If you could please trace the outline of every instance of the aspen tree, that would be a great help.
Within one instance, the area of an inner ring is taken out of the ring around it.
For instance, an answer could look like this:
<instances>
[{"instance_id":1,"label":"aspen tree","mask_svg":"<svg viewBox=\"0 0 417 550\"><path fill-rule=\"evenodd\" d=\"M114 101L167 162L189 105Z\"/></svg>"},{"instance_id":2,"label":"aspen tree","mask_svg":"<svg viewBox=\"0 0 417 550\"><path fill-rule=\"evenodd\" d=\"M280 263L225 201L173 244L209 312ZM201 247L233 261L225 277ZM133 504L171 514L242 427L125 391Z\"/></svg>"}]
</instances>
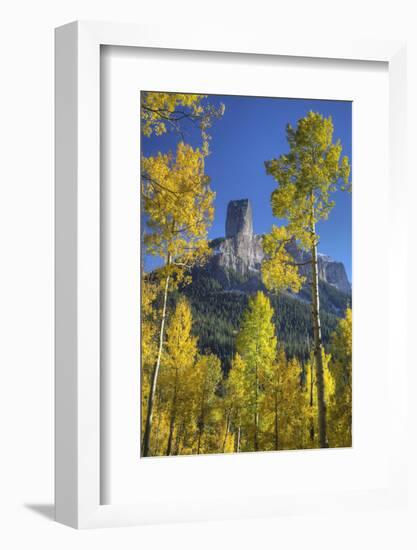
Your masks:
<instances>
[{"instance_id":1,"label":"aspen tree","mask_svg":"<svg viewBox=\"0 0 417 550\"><path fill-rule=\"evenodd\" d=\"M164 267L159 273L163 297L159 333L159 342L157 356L150 377L147 403L142 440L142 456L148 456L152 426L152 420L161 358L163 349L168 293L184 276L184 270L207 254L207 228L213 219L213 206L214 195L209 186L209 179L204 172L204 159L209 153L209 132L213 119L222 117L225 107L221 103L219 108L202 101L207 97L200 94L184 94L157 92L142 92L141 97L141 131L144 136L161 135L168 131L175 131L180 138L175 155L170 153L142 159L141 184L142 206L149 232L144 237L145 254L160 256L164 261ZM201 147L195 149L184 143L184 133L181 126L184 121L190 121L200 129L202 142Z\"/></svg>"},{"instance_id":2,"label":"aspen tree","mask_svg":"<svg viewBox=\"0 0 417 550\"><path fill-rule=\"evenodd\" d=\"M184 126L186 122L190 122L193 128L197 127L200 131L202 142L201 148L207 155L209 151L209 141L211 138L209 131L214 120L222 117L225 111L225 105L221 103L218 107L206 102L207 95L163 92L143 92L141 95L141 108L142 130L143 135L147 137L154 135L160 136L168 132L176 132L183 142L185 137Z\"/></svg>"},{"instance_id":3,"label":"aspen tree","mask_svg":"<svg viewBox=\"0 0 417 550\"><path fill-rule=\"evenodd\" d=\"M305 412L306 423L304 433L304 448L313 448L320 447L319 434L319 410L317 405L318 401L318 386L316 382L315 353L313 352L310 359L306 364L304 368L304 395L306 414ZM332 406L334 398L335 386L335 382L334 377L329 367L331 358L331 354L326 354L323 349L322 356L322 360L324 372L324 379L325 397L326 403L329 403L329 408L327 416L330 418L332 414ZM332 427L329 425L329 442L334 446L332 440Z\"/></svg>"},{"instance_id":4,"label":"aspen tree","mask_svg":"<svg viewBox=\"0 0 417 550\"><path fill-rule=\"evenodd\" d=\"M339 447L350 447L352 444L352 310L348 307L344 318L340 320L336 329L331 338L331 360L329 364L329 369L332 374L334 379L335 389L332 401L330 420L331 428L331 440L332 446Z\"/></svg>"},{"instance_id":5,"label":"aspen tree","mask_svg":"<svg viewBox=\"0 0 417 550\"><path fill-rule=\"evenodd\" d=\"M142 198L143 208L149 232L144 235L144 242L146 254L157 256L164 259L164 265L158 270L158 274L162 296L162 309L158 334L158 350L156 359L152 370L142 448L142 456L148 456L152 424L153 409L162 354L164 344L168 294L181 281L187 281L188 273L192 266L206 258L209 252L207 237L208 226L212 223L214 213L213 202L215 194L210 188L209 179L204 172L204 155L200 150L179 142L175 158L171 153L142 158Z\"/></svg>"},{"instance_id":6,"label":"aspen tree","mask_svg":"<svg viewBox=\"0 0 417 550\"><path fill-rule=\"evenodd\" d=\"M275 357L276 353L277 340L275 336L275 328L272 318L274 313L268 297L263 292L259 292L250 298L248 306L244 313L241 327L237 337L237 349L246 366L246 372L245 381L247 390L249 414L252 418L253 440L253 448L256 452L260 449L259 442L259 418L261 403L263 399L263 388Z\"/></svg>"},{"instance_id":7,"label":"aspen tree","mask_svg":"<svg viewBox=\"0 0 417 550\"><path fill-rule=\"evenodd\" d=\"M172 454L174 439L174 432L176 425L176 420L184 400L187 396L187 381L194 365L197 352L197 338L192 335L192 318L191 309L186 299L182 297L178 302L167 329L166 347L166 351L163 356L163 361L164 375L163 379L165 391L170 402L169 411L169 428L166 455Z\"/></svg>"},{"instance_id":8,"label":"aspen tree","mask_svg":"<svg viewBox=\"0 0 417 550\"><path fill-rule=\"evenodd\" d=\"M146 405L149 394L151 371L156 359L157 353L157 335L158 329L155 308L155 301L157 294L157 290L156 285L151 282L148 278L142 276L141 295L142 300L141 305L142 312L141 321L141 383L142 391L141 395L142 399L142 428L143 430L146 417Z\"/></svg>"},{"instance_id":9,"label":"aspen tree","mask_svg":"<svg viewBox=\"0 0 417 550\"><path fill-rule=\"evenodd\" d=\"M198 435L197 438L197 455L203 451L203 435L208 423L216 397L215 394L216 389L222 378L222 373L219 358L213 354L199 356L195 364L194 369L195 373L193 378L196 394Z\"/></svg>"},{"instance_id":10,"label":"aspen tree","mask_svg":"<svg viewBox=\"0 0 417 550\"><path fill-rule=\"evenodd\" d=\"M229 437L230 427L233 421L235 433L235 451L240 453L242 423L243 415L247 402L247 398L245 384L246 365L239 353L236 353L232 361L231 367L225 385L224 407L226 414L225 432L222 449L222 453L225 451L228 435Z\"/></svg>"},{"instance_id":11,"label":"aspen tree","mask_svg":"<svg viewBox=\"0 0 417 550\"><path fill-rule=\"evenodd\" d=\"M327 118L318 113L309 112L306 117L299 120L296 129L287 124L287 140L289 144L289 152L265 163L267 174L272 175L278 184L271 196L271 205L274 216L287 219L286 231L290 237L295 239L302 247L310 252L312 305L312 318L318 399L319 435L319 447L328 447L327 430L327 419L324 380L323 351L320 320L320 307L318 277L318 261L317 250L319 239L316 228L317 222L327 219L334 205L332 194L339 189L347 189L350 171L348 157L341 158L342 148L340 141L333 142L333 125L331 117Z\"/></svg>"}]
</instances>

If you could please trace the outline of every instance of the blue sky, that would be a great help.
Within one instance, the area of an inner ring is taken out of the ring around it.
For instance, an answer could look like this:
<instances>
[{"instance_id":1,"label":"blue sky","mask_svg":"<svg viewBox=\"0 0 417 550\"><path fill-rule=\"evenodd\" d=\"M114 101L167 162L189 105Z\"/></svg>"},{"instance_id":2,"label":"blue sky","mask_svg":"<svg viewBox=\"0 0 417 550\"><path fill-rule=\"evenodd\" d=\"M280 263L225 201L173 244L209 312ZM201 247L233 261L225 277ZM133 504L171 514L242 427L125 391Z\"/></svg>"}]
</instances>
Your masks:
<instances>
[{"instance_id":1,"label":"blue sky","mask_svg":"<svg viewBox=\"0 0 417 550\"><path fill-rule=\"evenodd\" d=\"M271 213L270 196L276 185L275 179L265 174L264 161L272 159L288 151L285 128L287 123L294 125L311 110L332 116L334 127L334 139L340 139L343 147L343 154L352 159L352 104L348 101L339 101L269 98L211 95L208 100L214 104L224 103L226 108L223 118L219 121L215 121L211 130L212 140L210 145L211 153L206 162L206 174L210 176L212 189L216 192L214 222L209 232L209 238L224 236L227 204L231 200L247 198L252 202L254 231L259 234L269 231L273 223L278 224L285 222L276 220ZM351 218L352 198L350 193L338 192L333 196L336 204L327 221L318 223L317 229L320 235L319 252L324 253L344 263L349 278L351 281ZM175 150L177 139L176 135L167 134L161 137L142 138L142 153L146 156L152 155L159 151ZM185 140L193 145L199 144L198 135L190 126L186 131ZM145 258L145 270L156 266L156 259Z\"/></svg>"}]
</instances>

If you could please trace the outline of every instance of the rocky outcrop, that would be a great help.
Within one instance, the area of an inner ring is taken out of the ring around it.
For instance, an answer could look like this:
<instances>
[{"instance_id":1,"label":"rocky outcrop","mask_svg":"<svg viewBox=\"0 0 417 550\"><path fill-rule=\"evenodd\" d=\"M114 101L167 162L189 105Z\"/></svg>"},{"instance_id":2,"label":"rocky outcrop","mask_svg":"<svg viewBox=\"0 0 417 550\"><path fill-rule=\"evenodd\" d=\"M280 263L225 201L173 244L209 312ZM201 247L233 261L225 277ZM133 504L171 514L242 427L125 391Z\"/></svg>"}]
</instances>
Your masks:
<instances>
[{"instance_id":1,"label":"rocky outcrop","mask_svg":"<svg viewBox=\"0 0 417 550\"><path fill-rule=\"evenodd\" d=\"M253 220L251 204L248 199L238 200L230 201L227 208L226 225L226 238L230 238L232 239L238 236L244 237L242 236L253 237Z\"/></svg>"},{"instance_id":2,"label":"rocky outcrop","mask_svg":"<svg viewBox=\"0 0 417 550\"><path fill-rule=\"evenodd\" d=\"M252 208L248 199L230 201L227 208L226 227L226 237L213 240L210 245L213 250L213 255L205 269L227 289L252 290L262 287L260 268L264 255L261 242L262 237L253 233L253 225ZM319 278L343 293L351 294L351 287L343 263L335 261L328 256L319 253L318 257L319 271ZM309 253L300 250L294 242L289 245L289 251L296 261L302 263L308 261L310 257ZM310 266L300 267L301 274L305 276L308 280L310 276Z\"/></svg>"},{"instance_id":3,"label":"rocky outcrop","mask_svg":"<svg viewBox=\"0 0 417 550\"><path fill-rule=\"evenodd\" d=\"M333 286L342 292L349 294L351 293L351 285L348 279L343 263L334 260L328 256L321 254L318 255L319 278L324 281Z\"/></svg>"},{"instance_id":4,"label":"rocky outcrop","mask_svg":"<svg viewBox=\"0 0 417 550\"><path fill-rule=\"evenodd\" d=\"M252 207L248 199L230 201L227 209L226 228L226 237L212 242L214 254L210 262L209 268L215 276L226 287L244 286L246 288L255 288L260 286L260 268L264 255L261 243L261 237L253 233Z\"/></svg>"},{"instance_id":5,"label":"rocky outcrop","mask_svg":"<svg viewBox=\"0 0 417 550\"><path fill-rule=\"evenodd\" d=\"M318 253L318 263L319 279L327 283L343 293L350 294L351 292L351 285L348 279L343 263L334 260L329 256L324 254ZM312 256L308 252L300 250L294 242L287 247L294 260L299 263L304 263L309 261ZM311 270L309 264L299 267L299 271L308 281L310 280Z\"/></svg>"}]
</instances>

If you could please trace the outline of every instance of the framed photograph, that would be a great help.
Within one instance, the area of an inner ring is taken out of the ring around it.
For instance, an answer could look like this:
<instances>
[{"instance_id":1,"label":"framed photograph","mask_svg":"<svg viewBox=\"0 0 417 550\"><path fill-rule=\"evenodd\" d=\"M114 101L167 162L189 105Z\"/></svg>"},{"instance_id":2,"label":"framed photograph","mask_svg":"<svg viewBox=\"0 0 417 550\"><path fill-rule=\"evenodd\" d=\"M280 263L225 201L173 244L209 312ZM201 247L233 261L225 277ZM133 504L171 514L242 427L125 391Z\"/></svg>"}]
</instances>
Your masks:
<instances>
[{"instance_id":1,"label":"framed photograph","mask_svg":"<svg viewBox=\"0 0 417 550\"><path fill-rule=\"evenodd\" d=\"M75 22L56 30L56 520L76 528L261 516L403 505L406 495L404 438L406 371L406 334L398 320L405 317L405 254L406 221L403 210L405 131L405 45L387 41L323 43L259 37L249 43L245 32L200 32L181 36L167 29L115 24Z\"/></svg>"}]
</instances>

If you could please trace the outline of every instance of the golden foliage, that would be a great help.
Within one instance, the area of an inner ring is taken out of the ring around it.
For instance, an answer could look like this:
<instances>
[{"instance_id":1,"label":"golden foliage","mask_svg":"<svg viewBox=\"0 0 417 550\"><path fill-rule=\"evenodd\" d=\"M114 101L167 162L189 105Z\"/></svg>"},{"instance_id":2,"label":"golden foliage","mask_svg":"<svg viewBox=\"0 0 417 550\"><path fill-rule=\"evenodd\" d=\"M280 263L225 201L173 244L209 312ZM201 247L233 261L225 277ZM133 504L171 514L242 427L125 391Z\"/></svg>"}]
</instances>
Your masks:
<instances>
[{"instance_id":1,"label":"golden foliage","mask_svg":"<svg viewBox=\"0 0 417 550\"><path fill-rule=\"evenodd\" d=\"M244 413L246 440L246 450L259 450L261 417L260 416L262 404L265 396L264 388L268 379L276 353L277 340L275 336L275 326L272 319L274 313L268 297L263 292L258 292L249 299L248 307L243 315L242 324L236 340L237 349L245 364L245 383L246 405Z\"/></svg>"},{"instance_id":2,"label":"golden foliage","mask_svg":"<svg viewBox=\"0 0 417 550\"><path fill-rule=\"evenodd\" d=\"M297 128L287 125L287 138L290 148L290 152L265 163L267 173L273 176L278 185L271 195L271 204L274 217L288 219L288 231L304 248L309 249L314 245L316 236L311 232L311 227L320 220L326 219L334 205L331 195L338 189L349 189L350 164L347 157L341 158L342 148L340 141L333 142L333 123L331 117L326 118L321 114L310 111L306 116L298 121Z\"/></svg>"},{"instance_id":3,"label":"golden foliage","mask_svg":"<svg viewBox=\"0 0 417 550\"><path fill-rule=\"evenodd\" d=\"M318 363L317 374L317 385L322 391L325 386L323 356L320 329L320 307L318 277L317 246L319 239L316 229L317 221L326 220L334 205L332 196L336 190L349 188L350 165L347 157L341 158L342 148L340 141L333 142L333 125L331 117L326 118L321 114L310 111L305 117L299 120L296 129L287 124L287 139L289 146L289 152L265 163L267 173L273 176L278 185L271 195L271 205L274 216L286 219L288 235L300 246L310 252L312 292L312 325ZM319 438L321 447L328 447L326 420L326 405L324 392L320 391L318 395L319 425ZM266 264L264 277L270 288L282 288L285 273L280 266Z\"/></svg>"},{"instance_id":4,"label":"golden foliage","mask_svg":"<svg viewBox=\"0 0 417 550\"><path fill-rule=\"evenodd\" d=\"M329 423L331 429L329 438L331 446L336 447L350 447L352 444L352 311L349 307L346 311L345 318L340 320L338 325L332 336L331 347L331 360L329 366L330 371L334 379L335 390L330 403L330 418Z\"/></svg>"},{"instance_id":5,"label":"golden foliage","mask_svg":"<svg viewBox=\"0 0 417 550\"><path fill-rule=\"evenodd\" d=\"M268 290L279 292L288 289L294 292L299 292L306 278L299 275L298 268L285 246L291 239L289 238L287 228L273 225L271 233L264 235L262 239L262 245L266 258L262 263L261 270L262 280Z\"/></svg>"},{"instance_id":6,"label":"golden foliage","mask_svg":"<svg viewBox=\"0 0 417 550\"><path fill-rule=\"evenodd\" d=\"M214 195L210 188L209 179L205 174L204 158L208 153L209 130L213 117L221 117L225 108L221 106L218 110L209 105L201 106L202 95L151 93L142 93L141 111L142 121L142 133L149 137L153 132L159 135L165 132L167 122L182 135L180 128L180 119L185 118L198 123L203 141L201 149L194 148L181 141L177 144L176 156L171 152L141 159L141 184L142 208L148 231L144 235L145 254L158 256L163 259L164 264L155 278L160 284L160 289L163 293L163 302L158 337L159 341L154 363L148 372L144 369L143 384L148 394L147 406L143 409L144 426L142 444L142 452L144 456L149 456L155 398L159 390L158 380L165 337L164 331L169 291L174 290L180 281L186 283L190 281L189 273L193 265L199 262L203 262L209 253L207 238L208 225L212 222L214 213L213 205ZM170 427L170 437L168 448L172 449L172 421ZM145 347L148 335L145 330Z\"/></svg>"},{"instance_id":7,"label":"golden foliage","mask_svg":"<svg viewBox=\"0 0 417 550\"><path fill-rule=\"evenodd\" d=\"M157 135L161 135L167 131L167 126L171 129L178 129L177 123L187 115L196 117L201 115L203 110L200 101L207 96L195 94L187 94L156 92L144 92L142 98L141 108L142 128L143 134L148 137L154 133Z\"/></svg>"},{"instance_id":8,"label":"golden foliage","mask_svg":"<svg viewBox=\"0 0 417 550\"><path fill-rule=\"evenodd\" d=\"M184 271L189 268L196 262L203 262L209 253L207 238L208 227L212 222L214 214L213 204L215 193L210 189L209 180L204 171L204 157L200 150L179 142L175 158L171 153L166 154L158 153L155 157L142 157L142 192L143 208L149 230L144 236L146 253L164 258L166 266L163 275L175 275L179 281L184 275Z\"/></svg>"},{"instance_id":9,"label":"golden foliage","mask_svg":"<svg viewBox=\"0 0 417 550\"><path fill-rule=\"evenodd\" d=\"M308 404L306 415L308 426L307 432L309 436L304 443L304 448L314 447L318 447L318 420L317 397L317 386L315 360L314 354L312 351L310 359L305 366L305 398ZM327 411L327 418L329 419L330 412L329 403L331 403L335 392L335 384L334 379L329 367L331 356L322 351L324 374L324 378L325 400L328 404Z\"/></svg>"},{"instance_id":10,"label":"golden foliage","mask_svg":"<svg viewBox=\"0 0 417 550\"><path fill-rule=\"evenodd\" d=\"M207 96L199 94L193 94L158 92L142 92L141 108L142 130L143 135L149 137L153 134L159 136L169 131L175 131L184 141L184 134L182 126L187 120L199 128L202 140L202 150L206 156L209 151L209 142L210 138L209 131L214 120L222 117L225 111L225 106L221 103L217 108L206 101Z\"/></svg>"},{"instance_id":11,"label":"golden foliage","mask_svg":"<svg viewBox=\"0 0 417 550\"><path fill-rule=\"evenodd\" d=\"M302 369L299 361L295 358L287 360L284 351L280 349L272 369L266 390L267 397L265 401L266 431L269 436L264 443L272 449L276 450L289 449L299 449L304 448L305 434L307 428L306 417L306 406L305 393L302 383Z\"/></svg>"},{"instance_id":12,"label":"golden foliage","mask_svg":"<svg viewBox=\"0 0 417 550\"><path fill-rule=\"evenodd\" d=\"M153 419L150 425L150 455L187 454L312 448L318 446L317 380L313 354L305 366L295 358L288 358L278 344L272 306L266 294L259 292L250 297L236 340L236 351L228 375L224 380L219 358L212 354L199 354L191 307L186 298L177 298L174 310L167 299L170 291L190 280L190 267L206 260L210 252L206 236L214 215L214 193L205 172L208 136L207 131L217 112L203 102L204 96L193 94L147 93L142 96L143 132L145 136L160 135L170 130L181 132L181 120L189 119L198 123L203 140L202 148L194 148L180 140L175 151L142 158L141 188L143 212L147 230L144 236L145 253L163 258L164 265L151 275L141 277L142 323L141 329L142 421L149 420L148 399L151 385L155 393ZM333 206L331 195L338 187L347 188L350 168L346 158L342 159L340 142L332 143L333 127L331 120L310 112L295 128L287 127L290 153L267 163L267 170L277 181L278 185L271 198L273 214L288 219L287 227L274 227L262 240L266 257L262 267L262 278L267 290L298 292L304 281L286 246L292 239L308 250L317 245L317 235L311 229L319 219L325 219ZM331 446L351 446L352 368L352 313L349 308L332 336L330 354L322 351L325 397L327 403L328 437ZM150 383L155 372L159 373L158 384Z\"/></svg>"}]
</instances>

